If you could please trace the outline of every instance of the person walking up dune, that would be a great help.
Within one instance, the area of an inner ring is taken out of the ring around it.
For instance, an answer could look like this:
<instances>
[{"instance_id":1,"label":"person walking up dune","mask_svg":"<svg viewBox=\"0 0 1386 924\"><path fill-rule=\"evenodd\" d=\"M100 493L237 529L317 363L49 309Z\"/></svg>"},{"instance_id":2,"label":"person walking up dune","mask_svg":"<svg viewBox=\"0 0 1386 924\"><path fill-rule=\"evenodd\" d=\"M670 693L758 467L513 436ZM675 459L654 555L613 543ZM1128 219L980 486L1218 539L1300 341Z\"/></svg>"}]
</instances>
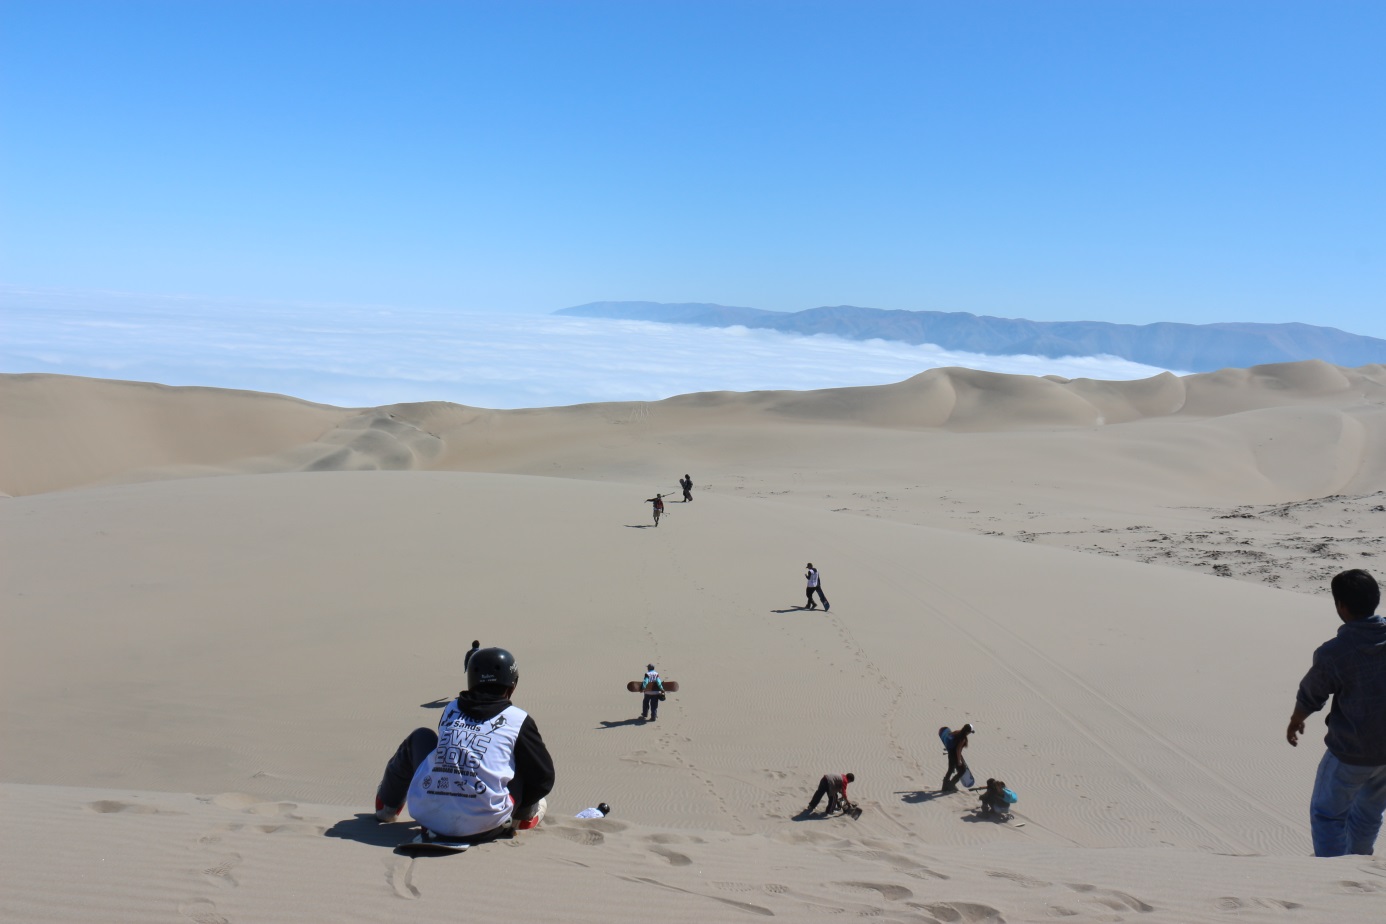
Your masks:
<instances>
[{"instance_id":1,"label":"person walking up dune","mask_svg":"<svg viewBox=\"0 0 1386 924\"><path fill-rule=\"evenodd\" d=\"M948 793L957 792L957 783L970 772L963 752L968 745L970 736L975 730L971 723L967 723L958 730L942 729L940 736L946 748L948 759L948 767L941 788L941 792Z\"/></svg>"},{"instance_id":2,"label":"person walking up dune","mask_svg":"<svg viewBox=\"0 0 1386 924\"><path fill-rule=\"evenodd\" d=\"M650 721L657 721L657 716L659 704L664 698L664 684L654 664L647 664L647 670L641 682L642 702L642 720L648 716Z\"/></svg>"},{"instance_id":3,"label":"person walking up dune","mask_svg":"<svg viewBox=\"0 0 1386 924\"><path fill-rule=\"evenodd\" d=\"M807 570L805 576L807 582L806 591L806 609L816 609L814 598L815 593L822 602L826 613L831 608L823 592L820 574L810 561L806 566Z\"/></svg>"}]
</instances>

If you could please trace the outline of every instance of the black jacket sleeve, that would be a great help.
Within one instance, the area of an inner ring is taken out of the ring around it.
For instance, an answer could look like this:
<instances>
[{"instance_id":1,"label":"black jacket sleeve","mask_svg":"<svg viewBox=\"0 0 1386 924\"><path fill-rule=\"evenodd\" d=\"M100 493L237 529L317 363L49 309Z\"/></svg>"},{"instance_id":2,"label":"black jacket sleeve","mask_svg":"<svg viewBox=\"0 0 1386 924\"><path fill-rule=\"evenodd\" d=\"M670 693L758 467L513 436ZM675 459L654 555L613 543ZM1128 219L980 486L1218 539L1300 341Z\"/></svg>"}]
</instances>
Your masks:
<instances>
[{"instance_id":1,"label":"black jacket sleeve","mask_svg":"<svg viewBox=\"0 0 1386 924\"><path fill-rule=\"evenodd\" d=\"M555 780L554 764L532 716L526 716L515 744L515 776L509 786L517 808L532 806L552 791Z\"/></svg>"}]
</instances>

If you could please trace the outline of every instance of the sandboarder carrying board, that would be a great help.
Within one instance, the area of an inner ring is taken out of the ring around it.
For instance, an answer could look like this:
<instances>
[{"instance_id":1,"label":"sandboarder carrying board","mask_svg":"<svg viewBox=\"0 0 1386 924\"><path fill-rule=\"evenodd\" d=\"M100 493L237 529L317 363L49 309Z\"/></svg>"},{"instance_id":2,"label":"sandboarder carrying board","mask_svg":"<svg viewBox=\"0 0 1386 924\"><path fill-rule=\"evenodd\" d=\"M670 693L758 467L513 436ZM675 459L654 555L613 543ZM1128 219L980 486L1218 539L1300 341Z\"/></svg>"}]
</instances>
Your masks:
<instances>
[{"instance_id":1,"label":"sandboarder carrying board","mask_svg":"<svg viewBox=\"0 0 1386 924\"><path fill-rule=\"evenodd\" d=\"M665 698L665 685L654 664L650 663L640 684L640 689L643 694L641 719L648 717L649 721L657 721L658 706Z\"/></svg>"}]
</instances>

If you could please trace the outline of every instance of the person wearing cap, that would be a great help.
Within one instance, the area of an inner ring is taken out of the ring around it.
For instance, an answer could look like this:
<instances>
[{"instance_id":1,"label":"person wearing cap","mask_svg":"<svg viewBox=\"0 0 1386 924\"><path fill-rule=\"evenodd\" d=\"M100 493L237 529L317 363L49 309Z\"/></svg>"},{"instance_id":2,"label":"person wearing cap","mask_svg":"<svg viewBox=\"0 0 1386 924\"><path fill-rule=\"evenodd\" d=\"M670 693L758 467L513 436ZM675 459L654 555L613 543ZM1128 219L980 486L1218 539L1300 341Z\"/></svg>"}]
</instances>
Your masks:
<instances>
[{"instance_id":1,"label":"person wearing cap","mask_svg":"<svg viewBox=\"0 0 1386 924\"><path fill-rule=\"evenodd\" d=\"M664 694L663 682L653 664L647 664L647 670L641 682L642 700L642 719L647 717L651 721L656 721L659 704Z\"/></svg>"},{"instance_id":2,"label":"person wearing cap","mask_svg":"<svg viewBox=\"0 0 1386 924\"><path fill-rule=\"evenodd\" d=\"M405 809L424 829L420 842L461 841L475 842L536 826L542 818L555 779L554 764L532 716L510 701L520 678L513 654L502 648L477 649L468 660L467 688L445 708L437 729L419 728L406 737L388 762L376 795L376 819L393 823Z\"/></svg>"},{"instance_id":3,"label":"person wearing cap","mask_svg":"<svg viewBox=\"0 0 1386 924\"><path fill-rule=\"evenodd\" d=\"M806 609L816 609L814 598L815 592L822 602L825 612L829 611L830 607L822 589L821 578L817 570L810 561L806 566L805 578L807 582L806 591Z\"/></svg>"},{"instance_id":4,"label":"person wearing cap","mask_svg":"<svg viewBox=\"0 0 1386 924\"><path fill-rule=\"evenodd\" d=\"M855 773L850 772L843 774L824 774L812 799L804 814L812 814L821 800L826 794L827 804L824 815L831 815L838 811L840 804L848 804L847 797L847 785L855 780Z\"/></svg>"},{"instance_id":5,"label":"person wearing cap","mask_svg":"<svg viewBox=\"0 0 1386 924\"><path fill-rule=\"evenodd\" d=\"M946 747L948 758L948 769L945 775L942 786L942 792L949 793L957 791L957 782L963 778L968 771L966 760L962 753L969 743L970 736L975 730L971 723L967 723L959 729L953 730L946 743Z\"/></svg>"},{"instance_id":6,"label":"person wearing cap","mask_svg":"<svg viewBox=\"0 0 1386 924\"><path fill-rule=\"evenodd\" d=\"M574 817L580 819L595 819L605 817L610 811L610 807L608 803L603 802L594 807L589 807L576 814Z\"/></svg>"}]
</instances>

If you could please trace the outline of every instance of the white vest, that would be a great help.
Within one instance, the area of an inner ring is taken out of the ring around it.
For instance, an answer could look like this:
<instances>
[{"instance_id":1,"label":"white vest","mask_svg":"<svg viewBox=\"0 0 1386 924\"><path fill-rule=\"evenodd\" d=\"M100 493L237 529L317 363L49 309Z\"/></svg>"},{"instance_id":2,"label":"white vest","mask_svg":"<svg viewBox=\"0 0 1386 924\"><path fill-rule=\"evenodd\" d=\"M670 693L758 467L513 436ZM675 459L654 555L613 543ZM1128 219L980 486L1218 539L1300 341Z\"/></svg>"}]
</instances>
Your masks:
<instances>
[{"instance_id":1,"label":"white vest","mask_svg":"<svg viewBox=\"0 0 1386 924\"><path fill-rule=\"evenodd\" d=\"M513 704L489 720L478 721L462 713L455 699L446 708L438 726L439 747L418 767L409 787L407 799L409 814L432 832L450 837L465 837L489 831L509 821L515 808L507 787L514 776L514 747L527 713Z\"/></svg>"}]
</instances>

